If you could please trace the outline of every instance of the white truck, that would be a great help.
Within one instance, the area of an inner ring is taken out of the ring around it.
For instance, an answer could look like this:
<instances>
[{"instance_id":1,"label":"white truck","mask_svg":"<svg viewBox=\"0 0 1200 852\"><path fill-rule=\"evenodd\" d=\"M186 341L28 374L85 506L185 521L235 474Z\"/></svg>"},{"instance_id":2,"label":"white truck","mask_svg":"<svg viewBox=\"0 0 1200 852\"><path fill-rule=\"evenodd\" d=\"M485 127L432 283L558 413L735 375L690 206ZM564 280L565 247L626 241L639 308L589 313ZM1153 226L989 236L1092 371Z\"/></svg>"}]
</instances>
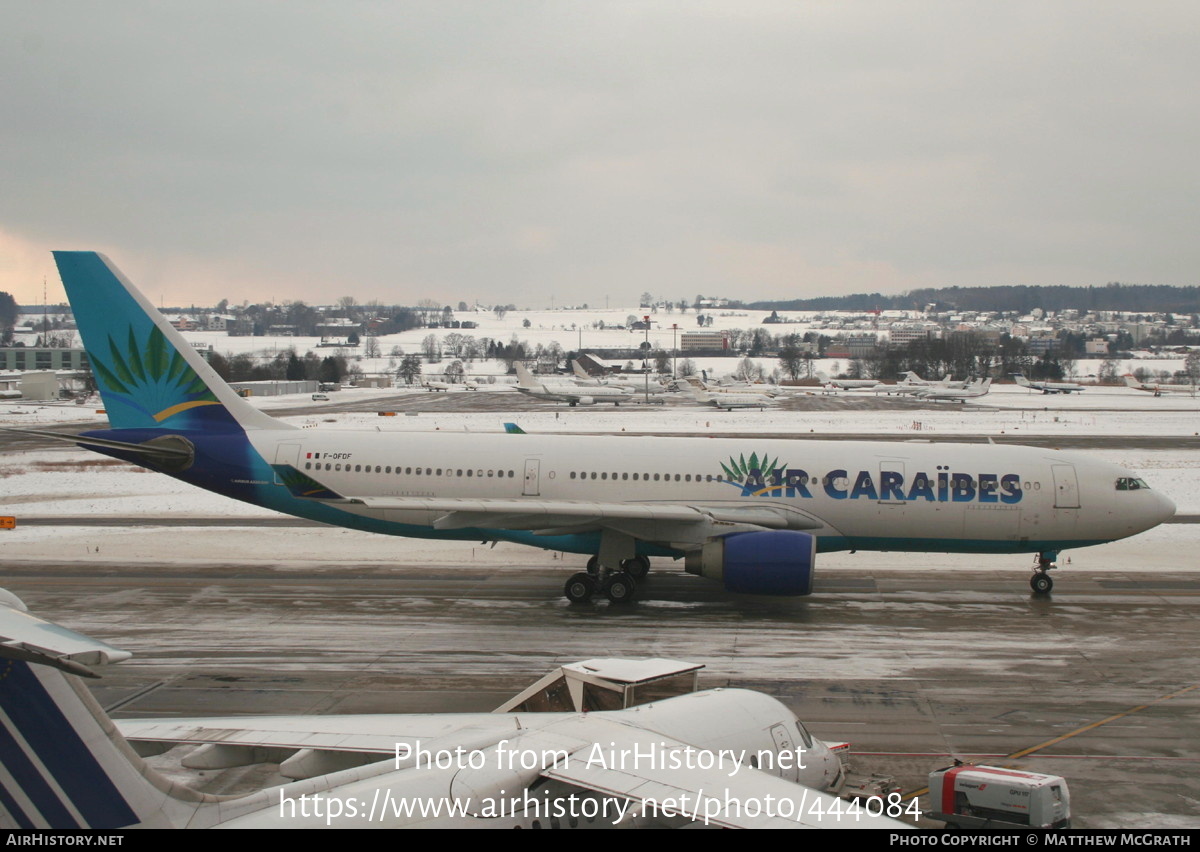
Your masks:
<instances>
[{"instance_id":1,"label":"white truck","mask_svg":"<svg viewBox=\"0 0 1200 852\"><path fill-rule=\"evenodd\" d=\"M947 828L968 828L973 829L1070 828L1069 792L1066 781L1059 776L988 766L979 766L957 763L952 766L932 771L929 776L929 793L934 809L925 815L945 823Z\"/></svg>"}]
</instances>

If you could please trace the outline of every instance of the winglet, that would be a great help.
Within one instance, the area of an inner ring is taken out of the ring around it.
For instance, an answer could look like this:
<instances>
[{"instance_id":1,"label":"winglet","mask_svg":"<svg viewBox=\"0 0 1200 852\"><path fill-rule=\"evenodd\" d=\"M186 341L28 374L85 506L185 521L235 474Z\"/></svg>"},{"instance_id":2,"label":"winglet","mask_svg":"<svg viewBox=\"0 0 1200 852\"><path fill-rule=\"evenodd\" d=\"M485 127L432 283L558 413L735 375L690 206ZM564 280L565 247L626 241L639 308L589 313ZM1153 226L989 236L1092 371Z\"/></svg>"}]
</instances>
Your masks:
<instances>
[{"instance_id":1,"label":"winglet","mask_svg":"<svg viewBox=\"0 0 1200 852\"><path fill-rule=\"evenodd\" d=\"M524 430L515 423L509 422L504 423L505 432L509 434L527 434Z\"/></svg>"}]
</instances>

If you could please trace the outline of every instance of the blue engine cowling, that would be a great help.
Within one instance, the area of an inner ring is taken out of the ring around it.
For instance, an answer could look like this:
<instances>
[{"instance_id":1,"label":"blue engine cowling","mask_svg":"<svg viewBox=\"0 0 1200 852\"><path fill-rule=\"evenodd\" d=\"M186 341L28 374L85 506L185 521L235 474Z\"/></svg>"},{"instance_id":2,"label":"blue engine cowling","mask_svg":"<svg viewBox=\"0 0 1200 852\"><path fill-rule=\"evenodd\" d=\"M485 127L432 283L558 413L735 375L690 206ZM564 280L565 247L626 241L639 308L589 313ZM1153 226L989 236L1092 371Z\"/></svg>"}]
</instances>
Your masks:
<instances>
[{"instance_id":1,"label":"blue engine cowling","mask_svg":"<svg viewBox=\"0 0 1200 852\"><path fill-rule=\"evenodd\" d=\"M796 531L765 531L733 534L709 541L699 550L685 555L685 568L687 572L723 582L727 590L740 593L775 595L808 595L812 593L816 551L816 537L808 533Z\"/></svg>"}]
</instances>

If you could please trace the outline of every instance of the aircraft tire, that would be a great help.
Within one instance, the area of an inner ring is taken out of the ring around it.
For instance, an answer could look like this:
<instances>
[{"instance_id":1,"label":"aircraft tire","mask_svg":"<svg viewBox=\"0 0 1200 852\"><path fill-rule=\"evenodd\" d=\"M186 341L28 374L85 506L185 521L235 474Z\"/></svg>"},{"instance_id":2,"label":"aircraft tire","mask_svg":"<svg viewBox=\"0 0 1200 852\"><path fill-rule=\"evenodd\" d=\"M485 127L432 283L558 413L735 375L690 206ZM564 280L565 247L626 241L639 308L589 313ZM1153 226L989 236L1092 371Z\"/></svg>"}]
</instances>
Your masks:
<instances>
[{"instance_id":1,"label":"aircraft tire","mask_svg":"<svg viewBox=\"0 0 1200 852\"><path fill-rule=\"evenodd\" d=\"M1032 590L1038 594L1047 594L1053 589L1053 579L1047 574L1043 572L1035 572L1030 579L1030 585Z\"/></svg>"},{"instance_id":2,"label":"aircraft tire","mask_svg":"<svg viewBox=\"0 0 1200 852\"><path fill-rule=\"evenodd\" d=\"M592 576L586 573L580 572L571 576L564 587L564 593L569 602L573 604L586 603L590 601L596 589L596 583Z\"/></svg>"},{"instance_id":3,"label":"aircraft tire","mask_svg":"<svg viewBox=\"0 0 1200 852\"><path fill-rule=\"evenodd\" d=\"M593 577L598 577L600 572L600 568L598 556L593 556L589 558L586 567L586 572Z\"/></svg>"},{"instance_id":4,"label":"aircraft tire","mask_svg":"<svg viewBox=\"0 0 1200 852\"><path fill-rule=\"evenodd\" d=\"M622 562L621 567L623 571L627 573L636 581L643 580L648 574L650 570L650 564L647 558L643 556L635 556Z\"/></svg>"},{"instance_id":5,"label":"aircraft tire","mask_svg":"<svg viewBox=\"0 0 1200 852\"><path fill-rule=\"evenodd\" d=\"M623 604L632 602L636 591L636 585L632 577L628 573L622 572L616 572L606 579L603 586L604 593L612 604Z\"/></svg>"}]
</instances>

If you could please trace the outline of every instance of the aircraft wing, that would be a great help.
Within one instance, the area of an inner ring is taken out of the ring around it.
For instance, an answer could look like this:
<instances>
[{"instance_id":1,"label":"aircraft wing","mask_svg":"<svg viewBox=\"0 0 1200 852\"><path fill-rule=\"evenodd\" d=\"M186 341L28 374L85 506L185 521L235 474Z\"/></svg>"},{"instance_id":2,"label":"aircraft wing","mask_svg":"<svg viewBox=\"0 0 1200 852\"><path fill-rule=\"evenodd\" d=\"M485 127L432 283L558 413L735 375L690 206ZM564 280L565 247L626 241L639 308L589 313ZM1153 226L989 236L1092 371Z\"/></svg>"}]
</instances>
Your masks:
<instances>
[{"instance_id":1,"label":"aircraft wing","mask_svg":"<svg viewBox=\"0 0 1200 852\"><path fill-rule=\"evenodd\" d=\"M479 528L497 528L559 534L564 532L611 528L643 539L682 542L702 542L715 535L765 529L810 530L824 527L822 522L800 511L778 504L736 505L642 502L556 501L529 499L414 498L392 497L348 497L349 502L375 512L384 511L389 520L426 524L440 530Z\"/></svg>"},{"instance_id":2,"label":"aircraft wing","mask_svg":"<svg viewBox=\"0 0 1200 852\"><path fill-rule=\"evenodd\" d=\"M741 764L735 767L732 755L720 766L712 759L719 756L628 723L590 713L553 726L554 733L592 742L590 748L573 753L571 759L543 769L541 775L609 796L628 799L645 813L691 817L700 822L727 828L877 828L908 829L913 827L885 816L869 816L859 807L855 816L845 813L853 806L835 797Z\"/></svg>"},{"instance_id":3,"label":"aircraft wing","mask_svg":"<svg viewBox=\"0 0 1200 852\"><path fill-rule=\"evenodd\" d=\"M259 748L300 749L394 756L399 745L420 743L433 750L445 747L449 739L455 745L470 743L467 748L480 748L520 733L518 718L512 714L467 714L462 716L447 715L255 716L200 718L158 718L113 720L123 736L132 741L174 744L219 744L250 749Z\"/></svg>"},{"instance_id":4,"label":"aircraft wing","mask_svg":"<svg viewBox=\"0 0 1200 852\"><path fill-rule=\"evenodd\" d=\"M117 720L121 734L134 741L169 743L209 743L253 749L265 748L372 753L392 759L399 753L490 751L501 746L513 754L539 756L543 763L538 774L601 795L627 800L632 811L652 817L679 817L728 828L912 828L908 825L883 816L870 816L835 797L755 769L730 754L718 763L716 754L637 726L634 719L623 721L596 714L568 714L539 726L539 714L491 714L404 716L369 716L237 717L197 720Z\"/></svg>"},{"instance_id":5,"label":"aircraft wing","mask_svg":"<svg viewBox=\"0 0 1200 852\"><path fill-rule=\"evenodd\" d=\"M46 665L84 677L98 677L89 666L120 662L131 657L130 653L30 614L20 600L5 590L0 590L0 658L18 659Z\"/></svg>"},{"instance_id":6,"label":"aircraft wing","mask_svg":"<svg viewBox=\"0 0 1200 852\"><path fill-rule=\"evenodd\" d=\"M502 498L440 498L343 495L335 492L290 464L272 466L294 497L335 502L347 511L384 517L390 521L433 527L438 530L479 529L525 530L550 535L592 531L609 528L643 540L670 542L683 546L702 543L714 536L746 531L775 530L815 530L827 526L821 520L791 507L775 503L740 501L735 505L720 503L563 501Z\"/></svg>"}]
</instances>

